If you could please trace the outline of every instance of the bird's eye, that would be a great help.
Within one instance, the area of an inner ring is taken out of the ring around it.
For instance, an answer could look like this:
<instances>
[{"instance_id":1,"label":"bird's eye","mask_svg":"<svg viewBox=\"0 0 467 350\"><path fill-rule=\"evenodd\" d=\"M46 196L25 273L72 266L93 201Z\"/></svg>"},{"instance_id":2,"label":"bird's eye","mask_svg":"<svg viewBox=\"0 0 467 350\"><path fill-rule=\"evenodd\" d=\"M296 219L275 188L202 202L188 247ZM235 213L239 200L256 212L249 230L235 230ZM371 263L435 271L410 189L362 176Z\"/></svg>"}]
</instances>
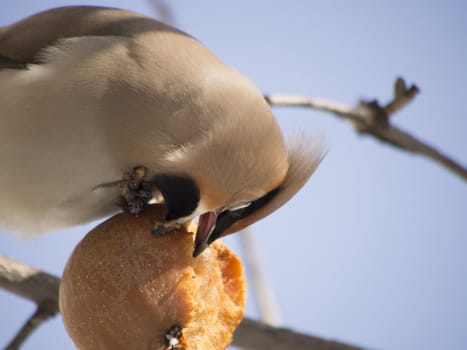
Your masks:
<instances>
[{"instance_id":1,"label":"bird's eye","mask_svg":"<svg viewBox=\"0 0 467 350\"><path fill-rule=\"evenodd\" d=\"M246 201L244 202L240 202L233 205L228 208L229 211L235 211L246 208L247 207L252 203L250 202Z\"/></svg>"}]
</instances>

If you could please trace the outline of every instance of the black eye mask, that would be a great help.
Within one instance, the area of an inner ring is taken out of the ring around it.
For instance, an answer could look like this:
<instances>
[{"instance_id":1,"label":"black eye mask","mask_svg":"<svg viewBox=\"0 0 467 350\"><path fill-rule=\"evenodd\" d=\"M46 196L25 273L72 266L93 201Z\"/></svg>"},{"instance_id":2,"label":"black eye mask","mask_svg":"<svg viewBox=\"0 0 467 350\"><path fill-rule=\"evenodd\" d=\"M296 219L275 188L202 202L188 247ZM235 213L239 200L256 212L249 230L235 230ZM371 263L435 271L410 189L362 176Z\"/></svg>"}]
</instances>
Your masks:
<instances>
[{"instance_id":1,"label":"black eye mask","mask_svg":"<svg viewBox=\"0 0 467 350\"><path fill-rule=\"evenodd\" d=\"M198 187L194 180L190 177L182 175L163 175L157 175L151 180L151 184L160 191L164 199L168 212L166 218L167 221L171 221L192 214L198 206L200 199L200 192Z\"/></svg>"}]
</instances>

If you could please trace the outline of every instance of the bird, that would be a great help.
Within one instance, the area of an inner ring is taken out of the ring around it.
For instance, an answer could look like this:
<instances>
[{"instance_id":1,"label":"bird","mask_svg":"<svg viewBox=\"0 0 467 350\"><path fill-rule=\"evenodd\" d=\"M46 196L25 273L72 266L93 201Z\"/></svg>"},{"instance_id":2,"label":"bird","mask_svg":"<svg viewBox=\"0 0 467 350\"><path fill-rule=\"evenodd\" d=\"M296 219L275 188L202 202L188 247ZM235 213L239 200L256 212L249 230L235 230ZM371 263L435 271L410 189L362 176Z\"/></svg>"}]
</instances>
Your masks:
<instances>
[{"instance_id":1,"label":"bird","mask_svg":"<svg viewBox=\"0 0 467 350\"><path fill-rule=\"evenodd\" d=\"M47 10L0 28L0 204L0 227L24 235L48 232L106 217L125 209L138 214L152 200L159 198L167 209L166 222L155 227L155 234L162 234L197 217L198 227L195 235L193 256L197 256L216 239L241 230L273 212L284 204L304 186L325 155L323 143L315 138L297 137L286 141L269 105L255 84L235 69L225 64L199 41L187 33L145 15L122 9L90 6L69 6Z\"/></svg>"}]
</instances>

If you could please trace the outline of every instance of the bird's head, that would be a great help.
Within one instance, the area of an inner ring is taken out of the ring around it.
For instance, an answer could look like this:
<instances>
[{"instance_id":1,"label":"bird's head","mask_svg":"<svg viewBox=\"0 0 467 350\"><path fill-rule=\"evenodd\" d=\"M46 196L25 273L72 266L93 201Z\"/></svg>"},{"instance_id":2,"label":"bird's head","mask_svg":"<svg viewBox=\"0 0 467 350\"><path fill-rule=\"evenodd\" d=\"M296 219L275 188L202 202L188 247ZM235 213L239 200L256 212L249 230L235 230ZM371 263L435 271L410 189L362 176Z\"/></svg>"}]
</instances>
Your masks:
<instances>
[{"instance_id":1,"label":"bird's head","mask_svg":"<svg viewBox=\"0 0 467 350\"><path fill-rule=\"evenodd\" d=\"M243 93L232 94L238 98L229 101L225 89L217 89L223 93L208 104L206 129L200 133L196 140L178 147L167 154L166 159L170 164L172 169L169 175L159 175L154 184L159 188L168 208L167 221L183 222L199 215L198 229L196 234L194 256L198 255L213 241L228 234L239 231L269 214L287 202L305 183L317 167L323 157L323 149L319 143L292 140L292 145L286 146L280 129L269 106L259 92L249 86L242 88Z\"/></svg>"}]
</instances>

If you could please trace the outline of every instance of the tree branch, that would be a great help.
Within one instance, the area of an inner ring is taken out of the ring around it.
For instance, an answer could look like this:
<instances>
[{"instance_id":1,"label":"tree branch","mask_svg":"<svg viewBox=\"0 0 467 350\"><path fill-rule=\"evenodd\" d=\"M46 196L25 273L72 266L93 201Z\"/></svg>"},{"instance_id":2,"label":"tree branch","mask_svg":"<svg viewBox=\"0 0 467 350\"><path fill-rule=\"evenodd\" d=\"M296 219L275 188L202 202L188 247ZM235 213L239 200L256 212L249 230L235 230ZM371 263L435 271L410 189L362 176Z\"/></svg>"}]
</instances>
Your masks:
<instances>
[{"instance_id":1,"label":"tree branch","mask_svg":"<svg viewBox=\"0 0 467 350\"><path fill-rule=\"evenodd\" d=\"M407 132L390 124L390 117L411 102L420 90L414 85L407 87L403 79L399 77L395 83L393 99L384 106L380 105L378 101L360 101L357 107L352 107L332 101L316 98L288 95L271 95L265 96L266 101L272 106L289 106L310 108L329 112L343 119L350 121L359 133L371 135L381 141L410 152L423 155L437 162L467 181L467 169L460 164L430 145L418 139Z\"/></svg>"},{"instance_id":2,"label":"tree branch","mask_svg":"<svg viewBox=\"0 0 467 350\"><path fill-rule=\"evenodd\" d=\"M33 268L28 265L0 255L0 287L20 296L38 303L38 309L4 350L17 350L31 333L48 318L58 313L58 297L60 278ZM272 327L246 317L236 331L233 344L245 349L266 350L292 349L323 350L361 350L361 348L351 346L280 328Z\"/></svg>"},{"instance_id":3,"label":"tree branch","mask_svg":"<svg viewBox=\"0 0 467 350\"><path fill-rule=\"evenodd\" d=\"M38 270L28 265L0 255L0 287L7 290L12 293L35 302L37 306L37 308L33 315L29 318L9 344L5 348L5 350L17 350L37 328L46 320L54 316L59 312L58 303L58 293L60 282L59 278Z\"/></svg>"},{"instance_id":4,"label":"tree branch","mask_svg":"<svg viewBox=\"0 0 467 350\"><path fill-rule=\"evenodd\" d=\"M38 305L36 310L21 328L15 336L5 348L5 350L15 350L19 349L22 345L37 328L45 321L54 316L58 313L57 300L50 300L50 301Z\"/></svg>"},{"instance_id":5,"label":"tree branch","mask_svg":"<svg viewBox=\"0 0 467 350\"><path fill-rule=\"evenodd\" d=\"M281 350L285 349L304 350L364 350L362 348L345 344L338 342L317 337L306 334L296 332L292 330L270 326L255 320L245 318L235 332L233 345L240 347L246 350Z\"/></svg>"}]
</instances>

